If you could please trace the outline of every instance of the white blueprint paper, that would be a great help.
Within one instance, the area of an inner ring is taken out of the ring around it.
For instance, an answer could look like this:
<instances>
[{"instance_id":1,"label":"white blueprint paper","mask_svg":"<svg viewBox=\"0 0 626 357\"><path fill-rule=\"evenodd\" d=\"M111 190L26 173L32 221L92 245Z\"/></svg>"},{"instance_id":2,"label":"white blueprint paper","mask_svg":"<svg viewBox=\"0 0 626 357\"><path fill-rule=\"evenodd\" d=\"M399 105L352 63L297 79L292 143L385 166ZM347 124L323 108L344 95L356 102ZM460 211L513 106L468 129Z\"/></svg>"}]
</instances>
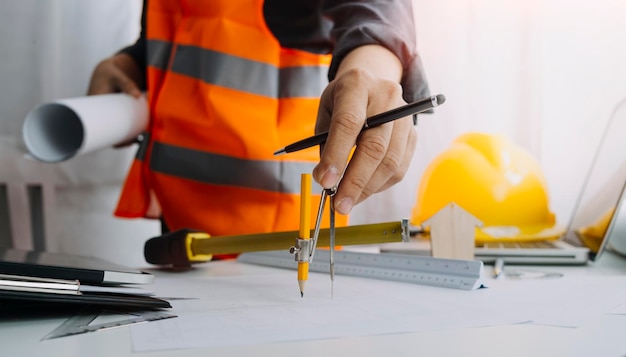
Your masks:
<instances>
[{"instance_id":1,"label":"white blueprint paper","mask_svg":"<svg viewBox=\"0 0 626 357\"><path fill-rule=\"evenodd\" d=\"M39 105L27 114L22 129L24 141L31 155L40 161L49 162L61 162L73 157L108 147L134 139L148 126L148 109L145 97L135 98L127 94L115 93L62 99Z\"/></svg>"},{"instance_id":2,"label":"white blueprint paper","mask_svg":"<svg viewBox=\"0 0 626 357\"><path fill-rule=\"evenodd\" d=\"M131 327L134 351L147 351L255 344L414 332L443 329L500 325L525 322L525 318L491 310L488 303L470 308L463 302L472 294L481 294L483 289L476 291L459 290L341 276L335 277L333 298L331 298L329 277L324 274L310 273L304 297L300 298L295 271L266 268L260 268L266 274L187 280L183 276L170 278L157 277L158 293L166 297L198 297L198 299L172 300L173 312L178 318L144 324Z\"/></svg>"}]
</instances>

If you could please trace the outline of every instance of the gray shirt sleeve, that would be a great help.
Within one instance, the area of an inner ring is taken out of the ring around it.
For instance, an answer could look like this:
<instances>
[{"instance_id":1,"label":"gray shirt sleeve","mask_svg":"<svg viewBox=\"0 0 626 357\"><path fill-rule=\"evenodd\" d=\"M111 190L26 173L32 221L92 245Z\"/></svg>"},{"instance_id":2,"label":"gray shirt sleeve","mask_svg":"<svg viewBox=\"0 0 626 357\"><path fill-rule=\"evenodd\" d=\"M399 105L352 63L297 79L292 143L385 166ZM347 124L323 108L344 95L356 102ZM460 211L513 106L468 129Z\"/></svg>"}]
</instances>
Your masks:
<instances>
[{"instance_id":1,"label":"gray shirt sleeve","mask_svg":"<svg viewBox=\"0 0 626 357\"><path fill-rule=\"evenodd\" d=\"M353 1L339 0L328 0L323 3L323 14L333 22L333 27L331 33L331 40L334 45L333 58L329 72L329 80L334 79L342 59L352 50L357 47L370 44L378 44L387 48L399 58L403 66L403 76L401 82L405 101L410 102L420 99L429 95L429 90L420 57L417 52L416 34L411 0L357 0Z\"/></svg>"}]
</instances>

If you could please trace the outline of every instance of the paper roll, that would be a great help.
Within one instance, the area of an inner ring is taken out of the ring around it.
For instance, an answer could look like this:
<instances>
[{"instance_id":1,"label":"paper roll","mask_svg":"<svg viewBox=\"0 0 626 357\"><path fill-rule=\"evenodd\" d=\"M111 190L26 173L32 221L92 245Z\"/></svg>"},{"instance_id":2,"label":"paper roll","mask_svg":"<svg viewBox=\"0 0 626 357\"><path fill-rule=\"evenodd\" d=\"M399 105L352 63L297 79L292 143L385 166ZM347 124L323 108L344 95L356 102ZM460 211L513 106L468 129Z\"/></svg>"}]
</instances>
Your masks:
<instances>
[{"instance_id":1,"label":"paper roll","mask_svg":"<svg viewBox=\"0 0 626 357\"><path fill-rule=\"evenodd\" d=\"M61 162L76 156L133 140L148 126L148 109L146 100L143 96L138 99L126 94L116 93L63 99L39 105L27 114L22 129L23 138L27 148L32 156L41 161L48 162Z\"/></svg>"}]
</instances>

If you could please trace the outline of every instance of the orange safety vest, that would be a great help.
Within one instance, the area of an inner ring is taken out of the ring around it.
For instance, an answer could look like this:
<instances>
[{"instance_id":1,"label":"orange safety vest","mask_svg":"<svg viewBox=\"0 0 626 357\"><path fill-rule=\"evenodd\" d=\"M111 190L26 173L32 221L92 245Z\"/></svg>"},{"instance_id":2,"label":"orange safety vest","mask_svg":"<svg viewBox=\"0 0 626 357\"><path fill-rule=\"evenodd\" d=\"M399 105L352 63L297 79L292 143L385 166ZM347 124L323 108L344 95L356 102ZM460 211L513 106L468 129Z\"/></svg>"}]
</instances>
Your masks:
<instances>
[{"instance_id":1,"label":"orange safety vest","mask_svg":"<svg viewBox=\"0 0 626 357\"><path fill-rule=\"evenodd\" d=\"M330 55L321 55L282 47L265 24L263 13L263 0L215 0L208 2L204 0L149 0L147 11L147 77L150 120L148 131L128 174L115 214L121 217L147 217L152 198L156 197L166 223L172 231L184 228L203 230L213 236L296 230L299 224L300 174L310 172L319 160L319 148L314 148L276 157L272 152L293 142L313 134L320 96L326 84ZM311 214L314 223L321 190L314 187ZM337 225L346 225L347 217L337 216ZM328 216L323 224L327 226Z\"/></svg>"}]
</instances>

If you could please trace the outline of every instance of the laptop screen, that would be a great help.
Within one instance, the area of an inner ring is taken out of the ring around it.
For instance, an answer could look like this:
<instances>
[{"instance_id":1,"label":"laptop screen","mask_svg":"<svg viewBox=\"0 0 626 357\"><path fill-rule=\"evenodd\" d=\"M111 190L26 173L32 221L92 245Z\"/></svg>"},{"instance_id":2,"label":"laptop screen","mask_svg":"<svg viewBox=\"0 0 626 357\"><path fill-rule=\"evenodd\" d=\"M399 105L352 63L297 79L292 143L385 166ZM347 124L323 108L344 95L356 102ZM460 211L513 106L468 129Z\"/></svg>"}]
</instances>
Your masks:
<instances>
[{"instance_id":1,"label":"laptop screen","mask_svg":"<svg viewBox=\"0 0 626 357\"><path fill-rule=\"evenodd\" d=\"M621 208L620 204L624 198L624 190L626 182L626 139L624 135L626 131L626 99L617 105L603 133L589 170L582 187L581 193L576 201L573 213L569 223L565 238L568 243L589 248L591 261L597 259L606 246L611 232L620 215L616 214Z\"/></svg>"}]
</instances>

